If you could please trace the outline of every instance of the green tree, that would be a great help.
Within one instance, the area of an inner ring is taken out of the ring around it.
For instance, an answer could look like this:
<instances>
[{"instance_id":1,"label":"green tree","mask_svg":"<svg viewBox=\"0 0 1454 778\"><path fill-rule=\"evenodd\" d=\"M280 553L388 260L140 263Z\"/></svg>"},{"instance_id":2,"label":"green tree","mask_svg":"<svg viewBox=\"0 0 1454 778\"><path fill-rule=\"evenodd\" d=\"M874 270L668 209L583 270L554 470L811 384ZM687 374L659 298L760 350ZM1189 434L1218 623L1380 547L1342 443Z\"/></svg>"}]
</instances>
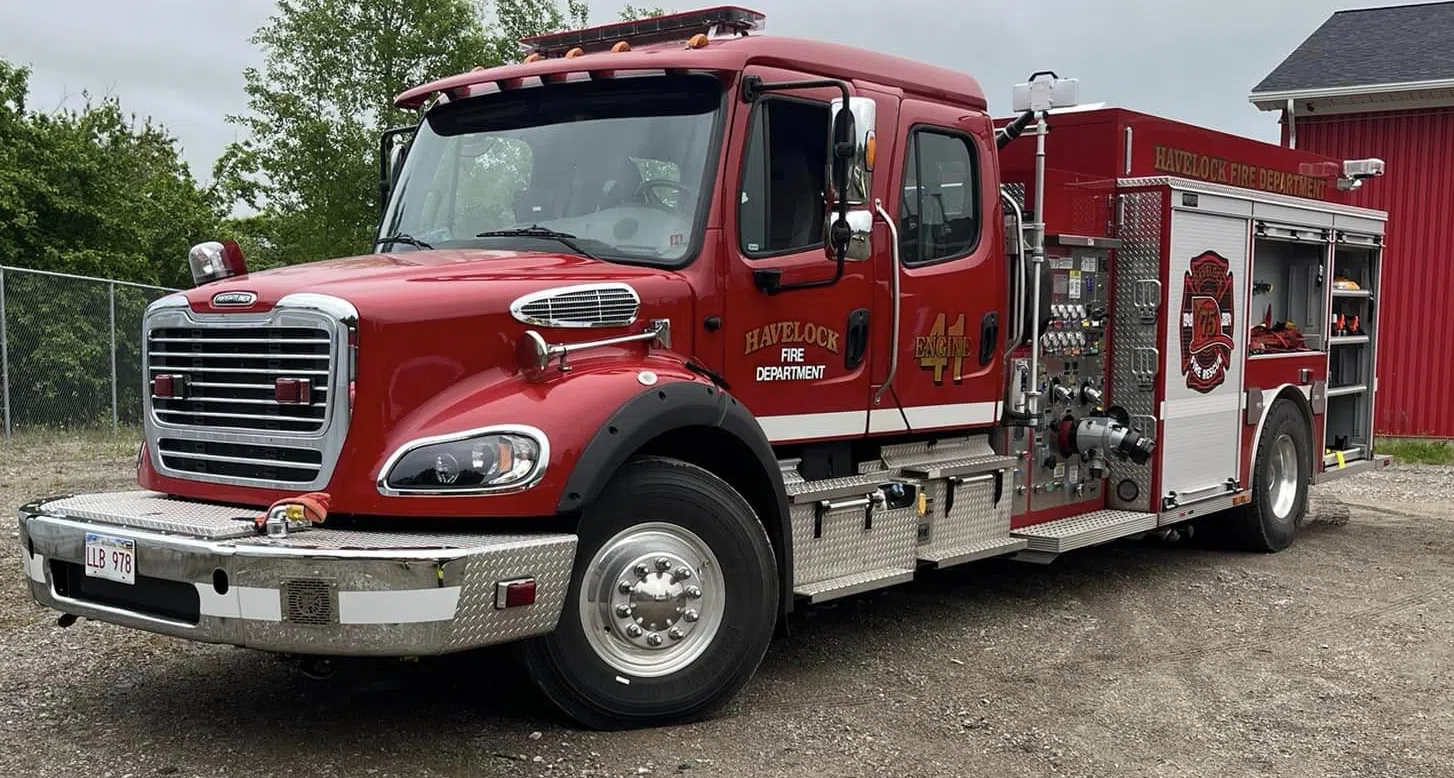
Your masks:
<instances>
[{"instance_id":1,"label":"green tree","mask_svg":"<svg viewBox=\"0 0 1454 778\"><path fill-rule=\"evenodd\" d=\"M666 10L659 6L653 7L638 7L627 3L619 13L619 16L622 21L630 21L638 19L656 17L662 16L667 14Z\"/></svg>"},{"instance_id":2,"label":"green tree","mask_svg":"<svg viewBox=\"0 0 1454 778\"><path fill-rule=\"evenodd\" d=\"M0 60L0 264L173 286L191 285L185 259L189 245L215 234L219 217L209 193L197 185L181 160L175 140L160 127L124 114L117 99L85 100L81 107L48 114L27 107L29 71ZM14 426L87 424L110 418L111 317L114 310L120 419L135 422L141 383L139 352L141 310L159 293L131 287L13 272L5 274L7 350Z\"/></svg>"},{"instance_id":3,"label":"green tree","mask_svg":"<svg viewBox=\"0 0 1454 778\"><path fill-rule=\"evenodd\" d=\"M240 241L252 267L260 268L367 251L377 219L377 136L383 129L413 122L418 117L392 107L393 96L409 87L480 66L489 67L520 59L519 38L587 25L590 12L585 0L493 0L486 6L483 0L280 0L278 11L251 39L265 51L265 65L244 71L249 113L228 118L246 131L246 139L228 147L213 170L225 203L245 205L257 215L227 223L222 234ZM627 7L622 16L656 15L661 10Z\"/></svg>"},{"instance_id":4,"label":"green tree","mask_svg":"<svg viewBox=\"0 0 1454 778\"><path fill-rule=\"evenodd\" d=\"M266 52L265 66L244 71L250 113L228 118L247 132L248 138L227 148L213 171L226 198L259 211L263 218L229 226L255 253L259 267L364 251L376 219L376 140L381 129L410 121L410 115L392 107L392 98L408 86L480 65L490 47L477 7L468 0L280 0L277 13L251 39Z\"/></svg>"},{"instance_id":5,"label":"green tree","mask_svg":"<svg viewBox=\"0 0 1454 778\"><path fill-rule=\"evenodd\" d=\"M12 265L174 286L189 282L184 259L190 245L215 233L219 215L208 192L197 184L180 155L175 139L148 119L140 121L124 113L117 98L97 101L87 97L82 107L50 113L35 112L27 107L29 71L0 60L0 264Z\"/></svg>"}]
</instances>

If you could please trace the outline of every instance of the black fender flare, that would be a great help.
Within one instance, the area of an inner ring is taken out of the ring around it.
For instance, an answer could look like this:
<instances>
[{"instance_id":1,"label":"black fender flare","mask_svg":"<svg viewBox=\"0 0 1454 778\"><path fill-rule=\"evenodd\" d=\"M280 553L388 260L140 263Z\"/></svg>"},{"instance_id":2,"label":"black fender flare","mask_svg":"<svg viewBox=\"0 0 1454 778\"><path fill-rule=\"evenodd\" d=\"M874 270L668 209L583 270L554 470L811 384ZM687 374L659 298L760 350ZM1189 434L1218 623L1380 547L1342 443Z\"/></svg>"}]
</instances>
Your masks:
<instances>
[{"instance_id":1,"label":"black fender flare","mask_svg":"<svg viewBox=\"0 0 1454 778\"><path fill-rule=\"evenodd\" d=\"M761 426L752 414L732 396L712 385L687 381L678 381L649 388L624 403L590 439L569 477L557 507L559 513L578 511L594 502L619 468L651 441L672 430L690 427L716 427L733 436L750 450L772 488L778 514L774 517L761 517L774 547L779 551L782 612L790 612L792 607L792 562L789 509L786 492L775 454Z\"/></svg>"}]
</instances>

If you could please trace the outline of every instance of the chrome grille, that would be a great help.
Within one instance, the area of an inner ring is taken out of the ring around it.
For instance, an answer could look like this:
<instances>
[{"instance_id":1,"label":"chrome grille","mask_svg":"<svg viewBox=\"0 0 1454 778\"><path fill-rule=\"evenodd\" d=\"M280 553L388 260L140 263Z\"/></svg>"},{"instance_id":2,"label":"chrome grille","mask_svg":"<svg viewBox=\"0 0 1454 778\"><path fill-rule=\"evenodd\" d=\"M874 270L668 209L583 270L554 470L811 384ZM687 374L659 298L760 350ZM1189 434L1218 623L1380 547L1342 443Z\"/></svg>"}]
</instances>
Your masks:
<instances>
[{"instance_id":1,"label":"chrome grille","mask_svg":"<svg viewBox=\"0 0 1454 778\"><path fill-rule=\"evenodd\" d=\"M351 385L355 376L358 314L353 305L338 297L312 293L285 295L266 313L195 314L181 294L164 297L149 306L143 329L145 426L150 464L163 476L217 483L308 491L325 488L334 474L349 429ZM153 387L161 390L164 397L153 397Z\"/></svg>"},{"instance_id":2,"label":"chrome grille","mask_svg":"<svg viewBox=\"0 0 1454 778\"><path fill-rule=\"evenodd\" d=\"M273 434L315 434L326 426L333 374L330 331L322 328L259 326L218 328L200 327L163 327L150 330L147 345L149 379L160 374L180 374L187 378L184 398L148 397L156 421L168 425L250 431ZM308 379L313 390L310 404L281 404L275 400L275 382L280 378Z\"/></svg>"},{"instance_id":3,"label":"chrome grille","mask_svg":"<svg viewBox=\"0 0 1454 778\"><path fill-rule=\"evenodd\" d=\"M639 297L629 285L613 283L587 285L544 290L521 297L512 304L511 310L516 319L529 324L556 327L612 327L629 325L635 321L639 310Z\"/></svg>"},{"instance_id":4,"label":"chrome grille","mask_svg":"<svg viewBox=\"0 0 1454 778\"><path fill-rule=\"evenodd\" d=\"M257 479L287 483L308 484L316 479L322 466L322 452L316 449L232 443L204 440L188 440L163 437L157 441L158 454L166 468L191 474Z\"/></svg>"}]
</instances>

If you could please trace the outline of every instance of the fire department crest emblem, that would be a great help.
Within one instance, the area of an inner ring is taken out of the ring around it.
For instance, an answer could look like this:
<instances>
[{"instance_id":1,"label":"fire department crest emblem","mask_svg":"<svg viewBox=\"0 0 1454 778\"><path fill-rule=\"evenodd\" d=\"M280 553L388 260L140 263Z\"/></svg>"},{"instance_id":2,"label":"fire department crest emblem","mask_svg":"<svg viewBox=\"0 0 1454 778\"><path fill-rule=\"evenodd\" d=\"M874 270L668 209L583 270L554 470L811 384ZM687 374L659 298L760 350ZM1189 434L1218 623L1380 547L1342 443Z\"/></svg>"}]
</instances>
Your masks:
<instances>
[{"instance_id":1,"label":"fire department crest emblem","mask_svg":"<svg viewBox=\"0 0 1454 778\"><path fill-rule=\"evenodd\" d=\"M1201 393L1209 393L1225 381L1234 346L1232 332L1234 317L1233 279L1228 260L1215 252L1208 251L1193 259L1185 275L1180 329L1181 351L1181 369L1189 388Z\"/></svg>"}]
</instances>

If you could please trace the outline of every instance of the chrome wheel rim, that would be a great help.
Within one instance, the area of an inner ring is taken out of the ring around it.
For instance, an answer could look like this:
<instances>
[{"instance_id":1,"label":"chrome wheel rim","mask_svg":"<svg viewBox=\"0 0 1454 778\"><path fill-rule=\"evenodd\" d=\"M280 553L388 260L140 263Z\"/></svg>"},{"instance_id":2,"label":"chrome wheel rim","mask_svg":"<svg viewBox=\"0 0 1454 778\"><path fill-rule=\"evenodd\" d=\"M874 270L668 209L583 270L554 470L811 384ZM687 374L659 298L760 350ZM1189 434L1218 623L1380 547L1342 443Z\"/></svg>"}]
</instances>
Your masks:
<instances>
[{"instance_id":1,"label":"chrome wheel rim","mask_svg":"<svg viewBox=\"0 0 1454 778\"><path fill-rule=\"evenodd\" d=\"M1298 469L1296 447L1290 435L1282 434L1274 442L1270 452L1270 468L1267 485L1269 503L1275 516L1285 518L1291 514L1298 495Z\"/></svg>"},{"instance_id":2,"label":"chrome wheel rim","mask_svg":"<svg viewBox=\"0 0 1454 778\"><path fill-rule=\"evenodd\" d=\"M604 543L587 565L578 605L585 637L597 656L618 672L639 677L658 677L677 672L698 659L711 644L721 626L725 602L725 589L721 569L710 547L694 533L671 523L658 522L639 524L623 531Z\"/></svg>"}]
</instances>

